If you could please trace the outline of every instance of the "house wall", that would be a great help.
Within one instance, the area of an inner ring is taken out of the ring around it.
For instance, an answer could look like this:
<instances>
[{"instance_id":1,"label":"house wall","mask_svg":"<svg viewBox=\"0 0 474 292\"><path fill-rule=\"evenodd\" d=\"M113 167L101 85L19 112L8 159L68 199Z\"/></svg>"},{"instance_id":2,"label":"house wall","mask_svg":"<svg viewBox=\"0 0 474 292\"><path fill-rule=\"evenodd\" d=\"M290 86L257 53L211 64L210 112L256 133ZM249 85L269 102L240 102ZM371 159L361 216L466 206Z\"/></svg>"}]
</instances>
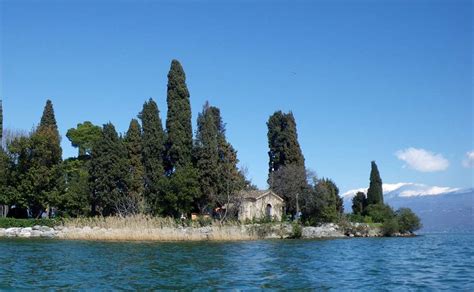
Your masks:
<instances>
[{"instance_id":1,"label":"house wall","mask_svg":"<svg viewBox=\"0 0 474 292\"><path fill-rule=\"evenodd\" d=\"M245 200L242 204L239 213L239 220L243 221L244 220L261 219L265 218L267 205L270 204L272 207L272 211L271 215L274 220L281 220L283 212L283 206L284 206L283 202L276 197L269 194L255 201Z\"/></svg>"}]
</instances>

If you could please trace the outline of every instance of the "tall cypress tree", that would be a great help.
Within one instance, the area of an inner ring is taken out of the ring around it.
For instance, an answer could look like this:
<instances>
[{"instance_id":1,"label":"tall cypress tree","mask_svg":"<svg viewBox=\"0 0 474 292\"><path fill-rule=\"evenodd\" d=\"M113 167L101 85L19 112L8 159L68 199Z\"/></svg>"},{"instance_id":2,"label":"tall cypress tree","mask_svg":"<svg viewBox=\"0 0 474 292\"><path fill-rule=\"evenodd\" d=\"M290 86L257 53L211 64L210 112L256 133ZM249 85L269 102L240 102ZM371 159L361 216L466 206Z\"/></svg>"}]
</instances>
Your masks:
<instances>
[{"instance_id":1,"label":"tall cypress tree","mask_svg":"<svg viewBox=\"0 0 474 292\"><path fill-rule=\"evenodd\" d=\"M269 119L267 123L268 128L269 160L269 184L272 185L270 180L272 173L279 170L282 166L291 165L295 165L304 168L304 158L299 144L295 120L293 115L291 112L287 114L277 111Z\"/></svg>"},{"instance_id":2,"label":"tall cypress tree","mask_svg":"<svg viewBox=\"0 0 474 292\"><path fill-rule=\"evenodd\" d=\"M212 203L218 192L218 182L219 178L218 167L219 156L218 147L218 130L213 116L208 103L206 103L203 108L202 112L198 114L195 149L196 168L198 169L200 186L201 192L201 196L197 203L198 209L202 212L208 205Z\"/></svg>"},{"instance_id":3,"label":"tall cypress tree","mask_svg":"<svg viewBox=\"0 0 474 292\"><path fill-rule=\"evenodd\" d=\"M383 204L383 195L382 180L379 173L378 168L374 160L371 163L370 183L369 188L367 194L367 200L368 204Z\"/></svg>"},{"instance_id":4,"label":"tall cypress tree","mask_svg":"<svg viewBox=\"0 0 474 292\"><path fill-rule=\"evenodd\" d=\"M142 122L142 155L145 174L145 195L152 212L156 212L159 206L157 206L159 197L159 185L164 175L164 166L163 162L165 137L157 104L150 97L149 101L144 103L143 108L139 116Z\"/></svg>"},{"instance_id":5,"label":"tall cypress tree","mask_svg":"<svg viewBox=\"0 0 474 292\"><path fill-rule=\"evenodd\" d=\"M139 123L136 119L132 119L130 123L129 128L124 139L124 142L127 150L129 163L130 180L129 189L130 194L134 202L137 206L140 211L143 211L143 199L144 185L144 168L142 158L142 148L141 127Z\"/></svg>"},{"instance_id":6,"label":"tall cypress tree","mask_svg":"<svg viewBox=\"0 0 474 292\"><path fill-rule=\"evenodd\" d=\"M118 205L124 201L128 197L129 171L129 166L127 158L127 152L122 140L119 137L113 125L109 123L104 125L101 138L93 147L90 164L90 188L92 192L92 214L95 215L99 214L105 216L116 214L121 211L122 207L129 207Z\"/></svg>"},{"instance_id":7,"label":"tall cypress tree","mask_svg":"<svg viewBox=\"0 0 474 292\"><path fill-rule=\"evenodd\" d=\"M192 154L193 140L192 133L191 116L190 95L186 85L186 79L184 71L178 60L172 60L171 67L168 74L167 97L168 110L166 123L167 135L166 149L167 153L166 166L166 172L171 173L178 168L186 165L191 162Z\"/></svg>"}]
</instances>

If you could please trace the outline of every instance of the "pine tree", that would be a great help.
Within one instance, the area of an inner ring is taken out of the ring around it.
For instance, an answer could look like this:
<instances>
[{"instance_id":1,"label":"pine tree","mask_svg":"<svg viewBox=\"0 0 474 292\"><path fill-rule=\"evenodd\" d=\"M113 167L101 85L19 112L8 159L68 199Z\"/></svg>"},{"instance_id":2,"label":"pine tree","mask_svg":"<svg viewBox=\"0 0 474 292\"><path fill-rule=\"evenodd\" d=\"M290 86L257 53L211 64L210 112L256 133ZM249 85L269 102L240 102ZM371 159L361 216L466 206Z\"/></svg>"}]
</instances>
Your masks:
<instances>
[{"instance_id":1,"label":"pine tree","mask_svg":"<svg viewBox=\"0 0 474 292\"><path fill-rule=\"evenodd\" d=\"M103 126L102 137L94 146L91 157L90 166L90 188L92 192L92 214L95 215L99 214L104 216L113 215L119 213L126 213L128 205L122 205L127 203L130 176L127 155L127 151L122 141L119 137L113 125L109 123Z\"/></svg>"},{"instance_id":2,"label":"pine tree","mask_svg":"<svg viewBox=\"0 0 474 292\"><path fill-rule=\"evenodd\" d=\"M168 74L167 97L168 110L166 124L167 135L166 150L166 172L171 173L181 166L185 166L191 162L192 155L193 139L192 134L191 115L190 96L186 84L186 79L184 71L178 60L172 60L171 67Z\"/></svg>"},{"instance_id":3,"label":"pine tree","mask_svg":"<svg viewBox=\"0 0 474 292\"><path fill-rule=\"evenodd\" d=\"M142 158L142 148L141 127L139 123L136 119L132 119L128 130L124 139L124 142L127 149L129 163L130 181L129 189L130 195L132 199L135 203L139 211L143 211L144 206L143 202L144 184L144 168Z\"/></svg>"},{"instance_id":4,"label":"pine tree","mask_svg":"<svg viewBox=\"0 0 474 292\"><path fill-rule=\"evenodd\" d=\"M267 124L268 128L269 160L269 185L272 186L271 178L273 172L278 171L282 166L295 165L304 169L304 158L298 141L298 137L296 127L296 123L293 115L291 112L287 114L277 111L269 118Z\"/></svg>"},{"instance_id":5,"label":"pine tree","mask_svg":"<svg viewBox=\"0 0 474 292\"><path fill-rule=\"evenodd\" d=\"M383 204L383 194L382 181L376 164L375 161L372 161L371 164L370 183L369 188L367 194L367 200L369 205L372 204Z\"/></svg>"},{"instance_id":6,"label":"pine tree","mask_svg":"<svg viewBox=\"0 0 474 292\"><path fill-rule=\"evenodd\" d=\"M164 166L163 161L165 136L163 131L162 124L157 105L151 98L149 101L144 103L142 111L139 116L142 122L142 154L145 176L145 194L151 213L156 212L159 208L160 184L164 175Z\"/></svg>"},{"instance_id":7,"label":"pine tree","mask_svg":"<svg viewBox=\"0 0 474 292\"><path fill-rule=\"evenodd\" d=\"M72 128L68 130L66 136L71 142L72 146L78 148L78 157L86 155L90 155L92 148L96 141L100 139L102 131L100 127L92 124L90 121L86 121L83 123L79 123L76 128Z\"/></svg>"}]
</instances>

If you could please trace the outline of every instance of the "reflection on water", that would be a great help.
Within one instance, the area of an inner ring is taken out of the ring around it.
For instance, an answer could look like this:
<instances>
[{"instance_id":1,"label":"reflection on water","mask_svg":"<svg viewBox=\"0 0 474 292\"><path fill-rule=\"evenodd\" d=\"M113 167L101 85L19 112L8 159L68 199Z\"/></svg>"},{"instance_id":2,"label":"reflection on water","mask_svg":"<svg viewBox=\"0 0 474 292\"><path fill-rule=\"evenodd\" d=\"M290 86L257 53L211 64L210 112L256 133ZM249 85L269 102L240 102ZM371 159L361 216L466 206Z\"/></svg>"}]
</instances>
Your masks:
<instances>
[{"instance_id":1,"label":"reflection on water","mask_svg":"<svg viewBox=\"0 0 474 292\"><path fill-rule=\"evenodd\" d=\"M300 289L304 288L323 289L420 289L451 289L474 290L474 234L430 234L414 238L371 238L311 241L297 240L287 240L217 243L213 242L191 243L115 243L76 241L0 239L0 289L60 288L77 289L184 289L235 288L239 289L260 288Z\"/></svg>"}]
</instances>

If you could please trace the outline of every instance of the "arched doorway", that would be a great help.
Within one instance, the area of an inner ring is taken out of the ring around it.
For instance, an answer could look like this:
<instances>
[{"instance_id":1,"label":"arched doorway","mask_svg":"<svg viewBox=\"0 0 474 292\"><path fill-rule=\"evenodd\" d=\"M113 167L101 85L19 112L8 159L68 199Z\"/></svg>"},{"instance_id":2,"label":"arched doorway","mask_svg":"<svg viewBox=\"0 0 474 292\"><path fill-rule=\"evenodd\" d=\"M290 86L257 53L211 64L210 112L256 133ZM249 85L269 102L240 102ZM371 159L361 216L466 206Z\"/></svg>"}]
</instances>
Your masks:
<instances>
[{"instance_id":1,"label":"arched doorway","mask_svg":"<svg viewBox=\"0 0 474 292\"><path fill-rule=\"evenodd\" d=\"M271 204L267 204L266 209L266 213L265 213L267 218L271 218L272 216L272 206Z\"/></svg>"}]
</instances>

